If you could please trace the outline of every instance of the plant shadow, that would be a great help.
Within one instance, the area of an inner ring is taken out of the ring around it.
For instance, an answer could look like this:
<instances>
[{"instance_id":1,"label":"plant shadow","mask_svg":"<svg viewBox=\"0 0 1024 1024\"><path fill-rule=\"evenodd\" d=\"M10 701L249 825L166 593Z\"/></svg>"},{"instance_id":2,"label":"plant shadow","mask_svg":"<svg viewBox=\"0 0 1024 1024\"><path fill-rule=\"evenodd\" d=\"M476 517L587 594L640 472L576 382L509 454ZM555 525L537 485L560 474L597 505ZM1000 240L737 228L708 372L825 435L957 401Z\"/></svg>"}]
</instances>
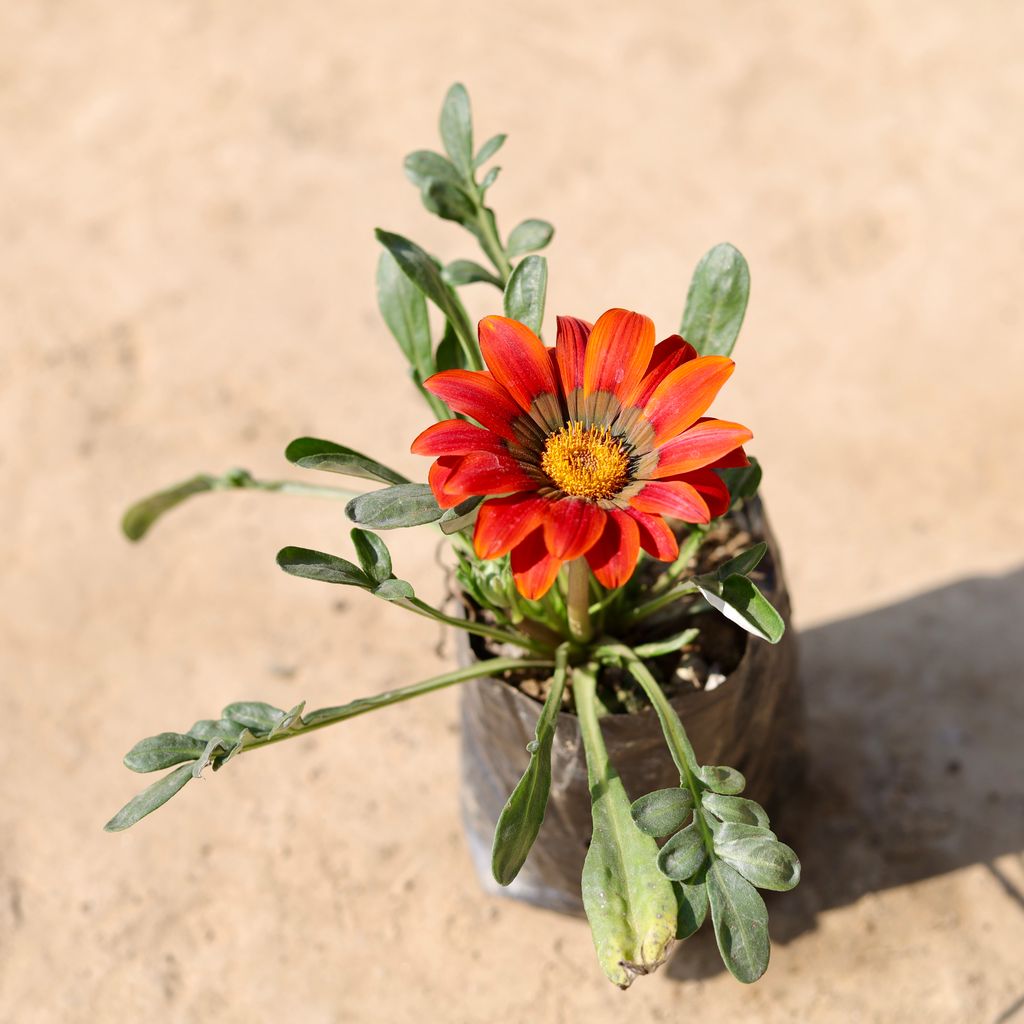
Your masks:
<instances>
[{"instance_id":1,"label":"plant shadow","mask_svg":"<svg viewBox=\"0 0 1024 1024\"><path fill-rule=\"evenodd\" d=\"M811 629L799 635L800 675L806 704L808 761L804 786L772 818L780 838L799 851L804 878L794 892L766 895L773 943L786 943L815 928L821 912L850 904L870 893L923 880L975 864L984 864L1023 913L1024 895L992 862L1001 855L1024 850L1024 782L1019 771L1024 698L1019 667L1024 663L1024 568L1003 576L966 579L877 610ZM668 975L678 980L700 979L724 971L709 924L680 947L668 966ZM866 935L850 937L852 943L873 941Z\"/></svg>"}]
</instances>

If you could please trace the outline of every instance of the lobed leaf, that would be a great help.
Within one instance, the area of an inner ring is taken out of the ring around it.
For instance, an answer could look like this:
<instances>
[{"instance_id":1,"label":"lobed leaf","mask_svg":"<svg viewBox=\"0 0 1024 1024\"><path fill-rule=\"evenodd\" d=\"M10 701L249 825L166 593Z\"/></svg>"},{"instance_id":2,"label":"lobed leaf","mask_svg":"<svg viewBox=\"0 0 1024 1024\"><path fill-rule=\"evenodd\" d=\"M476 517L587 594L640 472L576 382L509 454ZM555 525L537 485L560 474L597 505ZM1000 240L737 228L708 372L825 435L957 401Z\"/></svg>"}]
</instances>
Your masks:
<instances>
[{"instance_id":1,"label":"lobed leaf","mask_svg":"<svg viewBox=\"0 0 1024 1024\"><path fill-rule=\"evenodd\" d=\"M799 883L801 868L796 853L788 846L779 841L771 834L764 836L748 836L722 841L716 837L715 847L716 853L733 867L748 881L759 888L775 891L789 891Z\"/></svg>"},{"instance_id":2,"label":"lobed leaf","mask_svg":"<svg viewBox=\"0 0 1024 1024\"><path fill-rule=\"evenodd\" d=\"M303 468L320 470L392 484L409 483L408 478L377 461L355 450L326 440L309 437L301 437L292 441L285 450L285 457L291 462Z\"/></svg>"},{"instance_id":3,"label":"lobed leaf","mask_svg":"<svg viewBox=\"0 0 1024 1024\"><path fill-rule=\"evenodd\" d=\"M730 243L723 243L714 247L702 257L695 270L688 292L680 333L702 355L729 355L732 351L745 315L750 289L749 269L743 255Z\"/></svg>"},{"instance_id":4,"label":"lobed leaf","mask_svg":"<svg viewBox=\"0 0 1024 1024\"><path fill-rule=\"evenodd\" d=\"M700 780L714 792L719 794L734 795L742 792L746 785L746 781L743 775L735 769L725 766L702 766L699 775Z\"/></svg>"},{"instance_id":5,"label":"lobed leaf","mask_svg":"<svg viewBox=\"0 0 1024 1024\"><path fill-rule=\"evenodd\" d=\"M678 787L651 792L634 801L631 807L631 816L638 828L647 835L658 838L676 833L685 823L693 808L693 797L689 789Z\"/></svg>"},{"instance_id":6,"label":"lobed leaf","mask_svg":"<svg viewBox=\"0 0 1024 1024\"><path fill-rule=\"evenodd\" d=\"M723 961L733 976L743 983L752 983L762 976L768 965L770 953L767 912L763 901L756 889L731 866L716 857L707 871L706 880L707 893L717 942Z\"/></svg>"},{"instance_id":7,"label":"lobed leaf","mask_svg":"<svg viewBox=\"0 0 1024 1024\"><path fill-rule=\"evenodd\" d=\"M156 781L136 796L123 807L105 824L104 829L110 832L123 831L161 806L182 789L192 777L193 761L179 766Z\"/></svg>"},{"instance_id":8,"label":"lobed leaf","mask_svg":"<svg viewBox=\"0 0 1024 1024\"><path fill-rule=\"evenodd\" d=\"M346 506L346 515L354 522L373 529L392 529L410 527L435 522L441 518L443 511L439 506L429 486L425 484L402 484L361 495L351 500Z\"/></svg>"},{"instance_id":9,"label":"lobed leaf","mask_svg":"<svg viewBox=\"0 0 1024 1024\"><path fill-rule=\"evenodd\" d=\"M547 264L545 258L538 256L527 256L516 265L511 274L504 292L504 311L506 316L523 323L539 336L543 317L547 284Z\"/></svg>"},{"instance_id":10,"label":"lobed leaf","mask_svg":"<svg viewBox=\"0 0 1024 1024\"><path fill-rule=\"evenodd\" d=\"M538 219L526 219L513 229L508 237L507 252L509 258L514 258L520 255L539 250L547 246L552 239L554 232L554 227L548 222Z\"/></svg>"},{"instance_id":11,"label":"lobed leaf","mask_svg":"<svg viewBox=\"0 0 1024 1024\"><path fill-rule=\"evenodd\" d=\"M742 797L705 792L702 797L702 804L709 811L724 821L757 826L764 828L768 828L770 824L768 815L760 805L753 801Z\"/></svg>"}]
</instances>

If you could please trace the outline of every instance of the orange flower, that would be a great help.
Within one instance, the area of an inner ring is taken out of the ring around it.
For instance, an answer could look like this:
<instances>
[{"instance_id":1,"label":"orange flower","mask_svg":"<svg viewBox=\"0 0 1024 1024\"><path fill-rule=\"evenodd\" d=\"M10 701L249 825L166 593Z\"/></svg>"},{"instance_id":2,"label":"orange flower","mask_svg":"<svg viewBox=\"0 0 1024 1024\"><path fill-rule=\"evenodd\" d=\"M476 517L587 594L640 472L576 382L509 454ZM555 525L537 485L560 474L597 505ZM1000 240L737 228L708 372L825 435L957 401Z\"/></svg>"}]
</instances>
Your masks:
<instances>
[{"instance_id":1,"label":"orange flower","mask_svg":"<svg viewBox=\"0 0 1024 1024\"><path fill-rule=\"evenodd\" d=\"M676 538L663 516L704 524L728 510L730 493L713 468L748 465L741 445L753 436L745 426L702 416L734 369L731 358L702 356L678 335L656 344L653 321L639 314L613 308L592 325L572 317L558 317L556 346L549 350L525 324L493 315L479 324L480 347L489 371L448 370L433 375L425 386L455 411L476 420L453 419L436 423L418 436L411 447L414 453L436 457L428 481L441 507L451 508L472 496L495 494L480 506L473 543L480 559L495 558L511 552L511 568L519 591L530 600L545 595L563 562L585 556L597 579L609 589L623 585L634 572L641 547L657 560L670 561L679 553Z\"/></svg>"}]
</instances>

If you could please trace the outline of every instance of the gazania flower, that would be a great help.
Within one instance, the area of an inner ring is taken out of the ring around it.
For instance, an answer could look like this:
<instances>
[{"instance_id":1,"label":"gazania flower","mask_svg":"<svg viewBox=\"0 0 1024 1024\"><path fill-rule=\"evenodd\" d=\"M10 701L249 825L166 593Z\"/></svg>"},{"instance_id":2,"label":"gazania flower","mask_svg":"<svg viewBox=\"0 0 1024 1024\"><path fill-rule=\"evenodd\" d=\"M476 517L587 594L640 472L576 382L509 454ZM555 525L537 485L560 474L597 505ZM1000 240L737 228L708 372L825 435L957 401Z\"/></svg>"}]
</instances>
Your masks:
<instances>
[{"instance_id":1,"label":"gazania flower","mask_svg":"<svg viewBox=\"0 0 1024 1024\"><path fill-rule=\"evenodd\" d=\"M615 308L603 314L594 326L572 317L558 317L556 346L549 350L525 324L493 315L479 324L480 347L489 371L448 370L435 374L424 385L455 411L475 420L453 419L434 424L413 441L412 452L436 457L428 480L440 506L450 508L473 496L490 496L480 507L474 534L474 551L484 560L511 553L511 568L520 593L532 600L548 591L563 563L584 556L598 580L609 589L623 585L634 572L641 548L657 559L670 562L678 553L677 539L664 517L705 524L728 509L730 494L713 468L748 464L741 447L753 434L737 423L702 417L735 366L726 356L698 356L694 348L677 335L656 344L653 321L639 314Z\"/></svg>"}]
</instances>

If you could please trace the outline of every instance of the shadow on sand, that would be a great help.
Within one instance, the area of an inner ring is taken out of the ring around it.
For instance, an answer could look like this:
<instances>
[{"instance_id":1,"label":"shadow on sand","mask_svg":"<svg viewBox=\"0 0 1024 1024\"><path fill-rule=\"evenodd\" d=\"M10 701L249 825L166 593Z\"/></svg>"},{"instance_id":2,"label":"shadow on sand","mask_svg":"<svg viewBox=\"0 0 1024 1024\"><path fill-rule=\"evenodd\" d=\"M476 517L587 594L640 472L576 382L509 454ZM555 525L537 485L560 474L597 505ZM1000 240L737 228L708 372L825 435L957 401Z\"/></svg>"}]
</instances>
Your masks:
<instances>
[{"instance_id":1,"label":"shadow on sand","mask_svg":"<svg viewBox=\"0 0 1024 1024\"><path fill-rule=\"evenodd\" d=\"M1024 849L1024 678L1024 569L1000 577L967 579L871 612L809 630L800 635L800 671L807 708L808 769L804 788L773 820L781 838L796 848L803 863L803 881L791 894L766 894L773 942L784 943L813 928L821 912L852 903L866 894L919 881L970 865L984 864L1024 914L1024 895L993 862L998 856ZM678 949L667 969L678 981L706 977L723 970L709 926ZM871 938L851 936L851 943Z\"/></svg>"}]
</instances>

